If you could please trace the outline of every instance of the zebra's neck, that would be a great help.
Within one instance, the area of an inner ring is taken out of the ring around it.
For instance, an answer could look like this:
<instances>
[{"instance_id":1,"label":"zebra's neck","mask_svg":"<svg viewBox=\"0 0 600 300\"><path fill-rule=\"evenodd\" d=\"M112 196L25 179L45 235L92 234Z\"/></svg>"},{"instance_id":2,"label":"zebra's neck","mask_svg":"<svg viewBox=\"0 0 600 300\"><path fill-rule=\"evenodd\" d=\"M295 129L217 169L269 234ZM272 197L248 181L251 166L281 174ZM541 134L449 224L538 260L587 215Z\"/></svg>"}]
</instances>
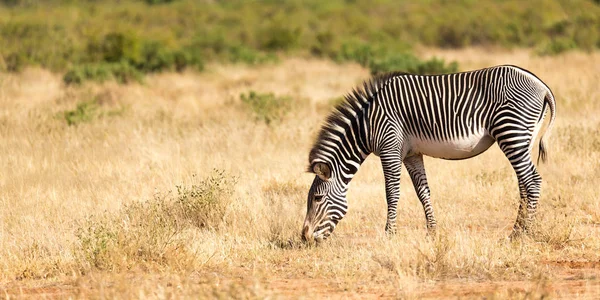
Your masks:
<instances>
[{"instance_id":1,"label":"zebra's neck","mask_svg":"<svg viewBox=\"0 0 600 300\"><path fill-rule=\"evenodd\" d=\"M328 163L334 172L336 172L345 183L349 182L368 155L374 151L373 146L369 119L373 111L374 100L378 91L394 77L405 73L391 73L376 77L364 84L363 89L356 89L346 96L346 100L337 106L327 119L326 123L322 127L318 137L309 155L309 165L320 161Z\"/></svg>"},{"instance_id":2,"label":"zebra's neck","mask_svg":"<svg viewBox=\"0 0 600 300\"><path fill-rule=\"evenodd\" d=\"M370 144L370 137L367 118L369 109L366 103L365 107L358 111L345 111L343 107L339 107L335 114L335 121L331 115L326 124L322 128L318 138L309 155L309 163L313 163L319 161L327 163L343 182L348 183L352 178L368 155L372 152Z\"/></svg>"}]
</instances>

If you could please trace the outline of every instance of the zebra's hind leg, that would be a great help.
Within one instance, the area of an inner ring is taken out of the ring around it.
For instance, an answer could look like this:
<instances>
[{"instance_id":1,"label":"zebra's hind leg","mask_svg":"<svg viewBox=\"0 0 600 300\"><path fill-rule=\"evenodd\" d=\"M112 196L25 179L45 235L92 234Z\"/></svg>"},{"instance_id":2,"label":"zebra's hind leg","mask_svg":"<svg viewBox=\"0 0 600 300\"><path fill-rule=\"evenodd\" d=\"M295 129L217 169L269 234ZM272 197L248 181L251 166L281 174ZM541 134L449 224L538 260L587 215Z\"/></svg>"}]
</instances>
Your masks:
<instances>
[{"instance_id":1,"label":"zebra's hind leg","mask_svg":"<svg viewBox=\"0 0 600 300\"><path fill-rule=\"evenodd\" d=\"M511 233L510 238L514 238L519 237L522 233L531 234L531 229L535 216L537 210L537 206L541 191L541 177L532 162L530 165L525 170L525 174L520 176L516 173L519 180L519 184L523 186L527 196L521 199L517 218L513 228L513 232Z\"/></svg>"},{"instance_id":2,"label":"zebra's hind leg","mask_svg":"<svg viewBox=\"0 0 600 300\"><path fill-rule=\"evenodd\" d=\"M518 211L517 218L513 227L513 230L510 235L510 240L519 237L523 232L526 226L525 221L527 217L527 190L524 185L524 184L519 181L519 186L520 198L519 207Z\"/></svg>"},{"instance_id":3,"label":"zebra's hind leg","mask_svg":"<svg viewBox=\"0 0 600 300\"><path fill-rule=\"evenodd\" d=\"M423 206L428 232L431 235L435 234L436 228L436 222L433 209L430 198L430 190L428 184L422 155L416 155L405 158L404 163L413 183L414 188L419 199Z\"/></svg>"},{"instance_id":4,"label":"zebra's hind leg","mask_svg":"<svg viewBox=\"0 0 600 300\"><path fill-rule=\"evenodd\" d=\"M531 154L527 148L512 149L505 147L501 144L501 148L509 160L516 174L518 180L521 199L517 216L510 238L514 238L519 236L524 233L530 233L532 224L534 220L541 191L541 184L542 180L531 158Z\"/></svg>"}]
</instances>

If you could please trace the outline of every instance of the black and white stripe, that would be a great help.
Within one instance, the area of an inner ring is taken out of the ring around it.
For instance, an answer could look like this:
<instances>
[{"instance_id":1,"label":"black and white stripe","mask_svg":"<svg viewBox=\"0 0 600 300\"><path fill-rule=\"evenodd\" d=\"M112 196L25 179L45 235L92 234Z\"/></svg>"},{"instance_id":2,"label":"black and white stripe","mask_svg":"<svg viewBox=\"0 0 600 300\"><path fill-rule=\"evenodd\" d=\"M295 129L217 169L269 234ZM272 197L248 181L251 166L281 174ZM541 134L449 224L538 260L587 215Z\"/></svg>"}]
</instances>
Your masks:
<instances>
[{"instance_id":1,"label":"black and white stripe","mask_svg":"<svg viewBox=\"0 0 600 300\"><path fill-rule=\"evenodd\" d=\"M361 164L370 153L380 156L384 174L388 207L386 231L392 234L396 229L397 202L399 198L401 165L405 164L424 209L428 228L434 231L436 224L422 155L448 159L466 159L480 154L496 142L509 160L517 175L522 202L514 229L515 234L526 231L535 212L540 194L541 179L532 161L531 152L534 140L542 124L547 107L551 116L547 131L550 130L555 119L555 100L551 91L540 79L527 70L514 66L498 66L469 72L441 75L414 75L403 73L394 73L376 77L348 95L345 101L330 115L322 128L309 156L309 171L317 174L308 196L307 215L302 237L321 239L329 235L347 211L346 195L349 183ZM545 140L543 134L539 147L542 160L546 158Z\"/></svg>"}]
</instances>

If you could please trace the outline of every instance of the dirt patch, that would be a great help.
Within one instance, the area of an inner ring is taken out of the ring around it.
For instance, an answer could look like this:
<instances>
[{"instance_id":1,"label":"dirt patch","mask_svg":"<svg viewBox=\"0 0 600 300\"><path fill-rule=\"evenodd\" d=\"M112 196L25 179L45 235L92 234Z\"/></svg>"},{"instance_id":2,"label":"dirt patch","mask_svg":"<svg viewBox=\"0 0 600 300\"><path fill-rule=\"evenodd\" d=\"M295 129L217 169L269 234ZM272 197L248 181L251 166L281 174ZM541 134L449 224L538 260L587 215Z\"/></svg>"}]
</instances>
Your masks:
<instances>
[{"instance_id":1,"label":"dirt patch","mask_svg":"<svg viewBox=\"0 0 600 300\"><path fill-rule=\"evenodd\" d=\"M345 278L294 278L278 272L269 276L256 278L244 269L240 269L235 273L222 274L212 273L212 277L204 273L186 276L181 292L191 292L201 287L218 289L234 286L260 286L260 292L256 296L310 297L329 298L366 298L370 299L391 298L439 299L495 297L502 298L535 298L548 297L569 299L582 296L595 297L600 296L600 261L580 261L540 261L551 269L551 278L533 278L529 280L501 281L473 281L456 279L433 282L428 282L402 283L396 279L350 282ZM31 286L37 283L28 283L29 286L10 285L0 289L0 293L6 298L45 299L61 299L79 295L85 297L98 292L98 290L85 285L56 284L44 286ZM171 286L166 279L159 276L142 280L149 286ZM99 277L93 276L89 280L100 280L105 289L109 290L129 284L124 282L112 284ZM135 290L136 275L132 274L123 277ZM229 293L238 293L236 289Z\"/></svg>"},{"instance_id":2,"label":"dirt patch","mask_svg":"<svg viewBox=\"0 0 600 300\"><path fill-rule=\"evenodd\" d=\"M592 270L600 272L600 261L542 261L541 263L549 265L563 268L576 269L592 269Z\"/></svg>"},{"instance_id":3,"label":"dirt patch","mask_svg":"<svg viewBox=\"0 0 600 300\"><path fill-rule=\"evenodd\" d=\"M541 281L537 282L523 281L478 282L454 282L450 283L446 282L438 284L419 293L419 298L425 298L440 299L460 297L483 297L493 295L501 297L514 298L532 297L537 299L542 297L571 298L583 295L600 295L600 281L580 280L574 280L570 281Z\"/></svg>"},{"instance_id":4,"label":"dirt patch","mask_svg":"<svg viewBox=\"0 0 600 300\"><path fill-rule=\"evenodd\" d=\"M21 299L63 299L77 294L77 290L75 287L67 285L49 285L51 286L29 287L23 287L15 286L4 288L0 288L0 295L4 296L7 299L15 297Z\"/></svg>"}]
</instances>

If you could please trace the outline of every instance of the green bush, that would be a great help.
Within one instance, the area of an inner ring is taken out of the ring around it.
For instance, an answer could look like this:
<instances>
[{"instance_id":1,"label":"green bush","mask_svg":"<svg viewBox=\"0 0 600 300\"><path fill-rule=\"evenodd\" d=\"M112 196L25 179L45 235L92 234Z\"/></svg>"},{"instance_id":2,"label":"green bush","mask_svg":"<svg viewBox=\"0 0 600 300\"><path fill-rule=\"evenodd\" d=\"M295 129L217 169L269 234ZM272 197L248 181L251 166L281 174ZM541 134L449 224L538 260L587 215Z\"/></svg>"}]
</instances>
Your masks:
<instances>
[{"instance_id":1,"label":"green bush","mask_svg":"<svg viewBox=\"0 0 600 300\"><path fill-rule=\"evenodd\" d=\"M262 121L269 125L275 122L281 121L292 108L292 97L280 97L276 96L272 93L268 93L262 94L251 91L247 94L241 94L240 97L242 102L251 112L258 121Z\"/></svg>"},{"instance_id":2,"label":"green bush","mask_svg":"<svg viewBox=\"0 0 600 300\"><path fill-rule=\"evenodd\" d=\"M375 58L375 57L383 55L383 51L380 49L376 49L368 43L352 42L344 42L339 50L340 51L335 51L331 56L336 60L340 62L347 61L353 61L358 63L365 67L369 67Z\"/></svg>"},{"instance_id":3,"label":"green bush","mask_svg":"<svg viewBox=\"0 0 600 300\"><path fill-rule=\"evenodd\" d=\"M146 3L151 5L158 4L162 4L174 2L176 0L144 0Z\"/></svg>"},{"instance_id":4,"label":"green bush","mask_svg":"<svg viewBox=\"0 0 600 300\"><path fill-rule=\"evenodd\" d=\"M438 74L453 73L458 71L458 65L455 61L448 64L443 60L435 57L424 61L411 54L405 53L400 53L398 54L389 54L379 59L374 59L369 66L372 74L376 74L395 71L401 71L416 74Z\"/></svg>"},{"instance_id":5,"label":"green bush","mask_svg":"<svg viewBox=\"0 0 600 300\"><path fill-rule=\"evenodd\" d=\"M543 56L546 55L556 55L564 52L570 50L575 49L577 46L574 41L567 38L560 39L556 39L549 42L537 50L536 53Z\"/></svg>"},{"instance_id":6,"label":"green bush","mask_svg":"<svg viewBox=\"0 0 600 300\"><path fill-rule=\"evenodd\" d=\"M27 56L22 53L11 53L5 58L4 59L6 67L6 70L10 72L20 72L24 67L27 63Z\"/></svg>"},{"instance_id":7,"label":"green bush","mask_svg":"<svg viewBox=\"0 0 600 300\"><path fill-rule=\"evenodd\" d=\"M138 70L148 73L174 69L175 65L175 53L169 49L163 44L159 42L155 41L150 41L143 44L141 51L141 59L135 65Z\"/></svg>"},{"instance_id":8,"label":"green bush","mask_svg":"<svg viewBox=\"0 0 600 300\"><path fill-rule=\"evenodd\" d=\"M228 49L228 61L235 63L244 63L252 65L256 64L260 64L268 62L274 62L278 61L278 57L274 54L261 52L241 45L239 46L233 46Z\"/></svg>"},{"instance_id":9,"label":"green bush","mask_svg":"<svg viewBox=\"0 0 600 300\"><path fill-rule=\"evenodd\" d=\"M260 34L263 39L262 49L269 51L286 50L291 50L297 46L301 37L302 31L299 27L295 28L291 28L281 24L274 24Z\"/></svg>"},{"instance_id":10,"label":"green bush","mask_svg":"<svg viewBox=\"0 0 600 300\"><path fill-rule=\"evenodd\" d=\"M367 68L369 68L372 74L376 74L394 71L401 71L416 74L438 74L458 72L458 65L455 61L448 64L442 59L434 58L424 61L418 58L406 50L371 46L370 44L361 42L352 41L343 43L339 51L334 51L331 55L335 60L340 62L347 61L353 61L358 63Z\"/></svg>"},{"instance_id":11,"label":"green bush","mask_svg":"<svg viewBox=\"0 0 600 300\"><path fill-rule=\"evenodd\" d=\"M99 47L103 57L103 61L108 62L116 62L127 61L131 63L139 63L143 58L141 55L141 41L133 34L129 33L129 34L118 32L114 32L106 35Z\"/></svg>"},{"instance_id":12,"label":"green bush","mask_svg":"<svg viewBox=\"0 0 600 300\"><path fill-rule=\"evenodd\" d=\"M590 0L472 1L457 1L434 0L418 2L383 0L375 2L364 0L300 1L264 1L259 5L252 1L214 1L200 4L193 0L95 1L80 1L62 0L42 1L34 0L20 1L8 0L0 3L0 54L3 68L17 71L28 65L35 65L61 72L87 64L126 63L143 73L170 70L182 70L187 67L202 68L202 62L210 61L239 62L254 64L272 61L280 51L295 54L309 52L314 55L344 61L355 61L367 67L375 60L377 70L382 68L381 60L397 64L404 59L397 53L411 53L410 46L417 44L440 47L462 47L482 45L494 45L506 47L534 47L542 54L553 54L572 49L594 50L600 48L600 6ZM167 5L148 5L168 2L172 2Z\"/></svg>"},{"instance_id":13,"label":"green bush","mask_svg":"<svg viewBox=\"0 0 600 300\"><path fill-rule=\"evenodd\" d=\"M202 71L204 69L204 65L202 57L199 52L192 48L183 48L185 49L174 51L173 54L174 62L174 66L176 71L180 72L189 67L198 71Z\"/></svg>"},{"instance_id":14,"label":"green bush","mask_svg":"<svg viewBox=\"0 0 600 300\"><path fill-rule=\"evenodd\" d=\"M141 82L143 81L143 74L138 70L126 62L122 62L118 63L109 63L87 64L82 65L71 68L63 77L64 83L68 85L75 84L80 84L88 80L100 82L108 80L114 80L120 83Z\"/></svg>"}]
</instances>

